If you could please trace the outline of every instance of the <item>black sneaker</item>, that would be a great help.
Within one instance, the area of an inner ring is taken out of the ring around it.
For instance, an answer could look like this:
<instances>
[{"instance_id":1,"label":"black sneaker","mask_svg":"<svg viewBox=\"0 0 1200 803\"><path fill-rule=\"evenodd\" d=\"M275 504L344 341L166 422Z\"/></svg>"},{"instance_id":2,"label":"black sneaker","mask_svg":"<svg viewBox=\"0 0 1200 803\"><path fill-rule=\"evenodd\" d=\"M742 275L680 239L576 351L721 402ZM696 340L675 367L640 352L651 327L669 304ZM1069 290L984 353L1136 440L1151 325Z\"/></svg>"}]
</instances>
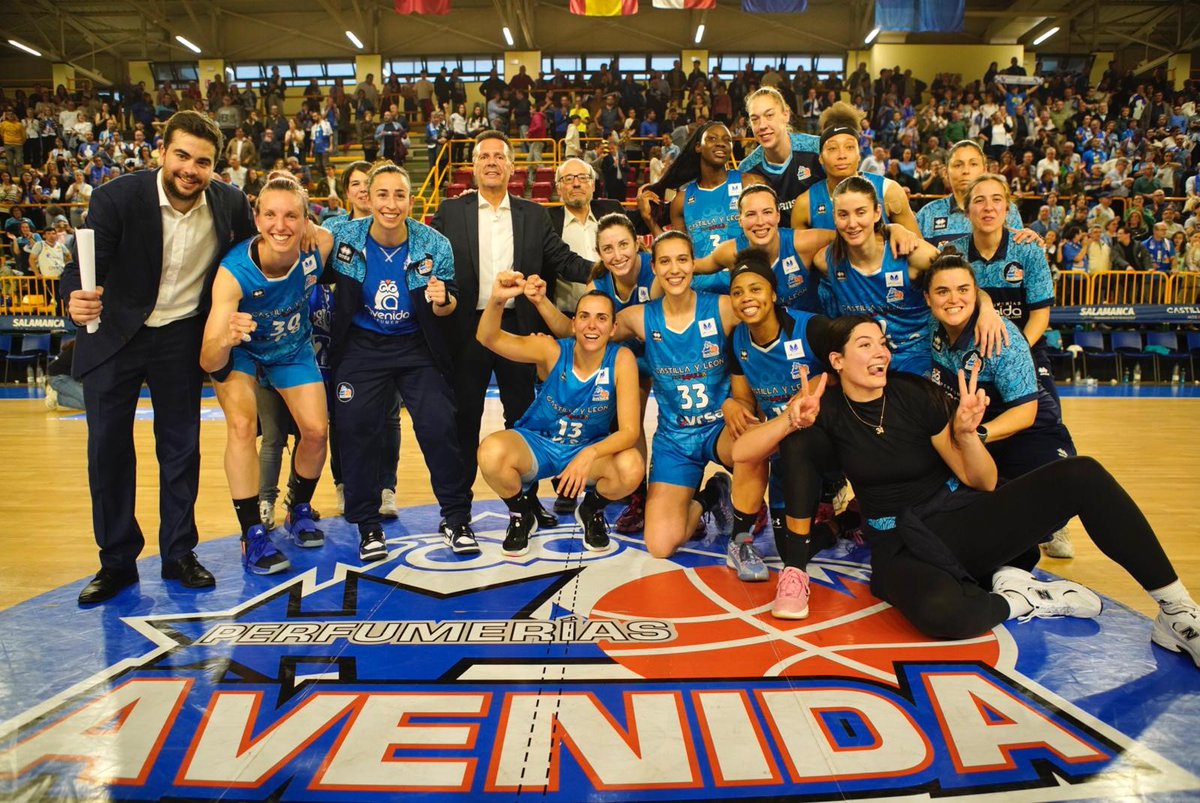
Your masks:
<instances>
[{"instance_id":1,"label":"black sneaker","mask_svg":"<svg viewBox=\"0 0 1200 803\"><path fill-rule=\"evenodd\" d=\"M477 554L481 552L475 535L469 523L463 523L452 527L443 521L440 525L440 529L448 546L457 554Z\"/></svg>"},{"instance_id":2,"label":"black sneaker","mask_svg":"<svg viewBox=\"0 0 1200 803\"><path fill-rule=\"evenodd\" d=\"M509 522L502 546L502 554L515 557L525 555L529 549L529 537L539 529L539 523L536 516L528 511L524 513L516 513L510 512Z\"/></svg>"},{"instance_id":3,"label":"black sneaker","mask_svg":"<svg viewBox=\"0 0 1200 803\"><path fill-rule=\"evenodd\" d=\"M359 553L360 560L365 563L375 562L386 559L388 555L384 533L379 529L374 529L361 535Z\"/></svg>"},{"instance_id":4,"label":"black sneaker","mask_svg":"<svg viewBox=\"0 0 1200 803\"><path fill-rule=\"evenodd\" d=\"M577 500L573 497L558 495L554 503L553 508L554 513L560 515L571 515L576 509Z\"/></svg>"},{"instance_id":5,"label":"black sneaker","mask_svg":"<svg viewBox=\"0 0 1200 803\"><path fill-rule=\"evenodd\" d=\"M526 493L525 500L529 511L536 520L538 527L542 529L551 529L557 527L559 523L558 517L545 509L540 500L534 493ZM555 505L555 509L558 513L558 503L556 500ZM573 499L572 501L572 511L573 509Z\"/></svg>"},{"instance_id":6,"label":"black sneaker","mask_svg":"<svg viewBox=\"0 0 1200 803\"><path fill-rule=\"evenodd\" d=\"M583 540L586 550L594 552L604 552L609 550L611 546L607 524L604 517L603 508L591 510L581 505L575 512L575 518L583 530Z\"/></svg>"}]
</instances>

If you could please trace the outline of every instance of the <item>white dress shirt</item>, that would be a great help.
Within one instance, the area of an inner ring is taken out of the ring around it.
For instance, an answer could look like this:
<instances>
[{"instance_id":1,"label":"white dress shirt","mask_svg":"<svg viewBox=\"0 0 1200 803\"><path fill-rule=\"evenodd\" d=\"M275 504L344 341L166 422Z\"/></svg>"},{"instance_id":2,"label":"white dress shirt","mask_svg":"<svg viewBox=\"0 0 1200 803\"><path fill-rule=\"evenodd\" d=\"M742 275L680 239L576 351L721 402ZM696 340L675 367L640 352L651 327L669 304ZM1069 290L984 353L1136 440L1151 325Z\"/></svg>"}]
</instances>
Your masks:
<instances>
[{"instance_id":1,"label":"white dress shirt","mask_svg":"<svg viewBox=\"0 0 1200 803\"><path fill-rule=\"evenodd\" d=\"M195 205L186 213L179 213L171 205L162 183L162 170L158 169L156 179L162 223L162 270L156 306L145 322L147 326L157 327L197 315L208 270L217 252L218 244L212 216L205 194L201 193Z\"/></svg>"},{"instance_id":2,"label":"white dress shirt","mask_svg":"<svg viewBox=\"0 0 1200 803\"><path fill-rule=\"evenodd\" d=\"M490 297L497 273L514 269L514 239L510 197L506 192L498 206L493 206L480 192L478 208L479 246L479 296L476 310L484 309ZM513 308L513 299L505 303L506 308Z\"/></svg>"},{"instance_id":3,"label":"white dress shirt","mask_svg":"<svg viewBox=\"0 0 1200 803\"><path fill-rule=\"evenodd\" d=\"M596 241L598 223L589 205L586 218L581 222L569 208L564 208L564 221L562 238L575 254L594 262L599 259ZM561 310L569 314L573 314L578 300L586 291L586 284L567 281L560 276L556 284L554 298L555 305Z\"/></svg>"}]
</instances>

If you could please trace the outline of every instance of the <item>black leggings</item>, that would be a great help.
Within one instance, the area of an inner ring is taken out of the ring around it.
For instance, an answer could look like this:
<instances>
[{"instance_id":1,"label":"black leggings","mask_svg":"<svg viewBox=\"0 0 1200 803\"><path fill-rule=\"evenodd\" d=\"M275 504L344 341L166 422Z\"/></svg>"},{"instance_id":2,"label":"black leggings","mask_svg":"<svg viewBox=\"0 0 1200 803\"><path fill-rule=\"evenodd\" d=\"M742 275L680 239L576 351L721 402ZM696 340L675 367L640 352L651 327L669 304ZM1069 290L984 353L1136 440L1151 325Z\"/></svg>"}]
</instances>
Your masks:
<instances>
[{"instance_id":1,"label":"black leggings","mask_svg":"<svg viewBox=\"0 0 1200 803\"><path fill-rule=\"evenodd\" d=\"M928 514L923 521L946 545L966 570L980 582L989 582L993 572L1003 565L1020 565L1046 535L1077 514L1095 545L1149 591L1172 584L1178 577L1144 515L1118 482L1092 457L1073 457L1042 466L959 508ZM899 539L885 532L872 540L872 592L896 607L923 633L938 638L967 638L986 632L1008 618L1010 610L1006 601L974 581L964 580L913 555ZM790 471L786 476L789 482L807 475ZM793 453L790 457L802 469L803 458ZM781 458L795 450L782 448Z\"/></svg>"}]
</instances>

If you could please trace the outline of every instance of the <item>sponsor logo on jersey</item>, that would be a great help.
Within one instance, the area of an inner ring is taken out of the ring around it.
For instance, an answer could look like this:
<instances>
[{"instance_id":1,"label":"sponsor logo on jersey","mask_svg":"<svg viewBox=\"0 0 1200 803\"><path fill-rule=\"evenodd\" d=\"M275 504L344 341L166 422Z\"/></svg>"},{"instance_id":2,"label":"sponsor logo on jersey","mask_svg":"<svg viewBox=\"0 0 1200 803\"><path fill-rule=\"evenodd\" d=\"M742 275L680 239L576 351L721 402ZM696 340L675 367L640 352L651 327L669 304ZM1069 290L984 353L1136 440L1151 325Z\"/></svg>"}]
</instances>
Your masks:
<instances>
[{"instance_id":1,"label":"sponsor logo on jersey","mask_svg":"<svg viewBox=\"0 0 1200 803\"><path fill-rule=\"evenodd\" d=\"M695 203L698 197L694 195L688 195L686 202L687 205L691 205Z\"/></svg>"},{"instance_id":2,"label":"sponsor logo on jersey","mask_svg":"<svg viewBox=\"0 0 1200 803\"><path fill-rule=\"evenodd\" d=\"M827 204L822 203L817 206L816 211L816 215L825 215L827 212Z\"/></svg>"},{"instance_id":3,"label":"sponsor logo on jersey","mask_svg":"<svg viewBox=\"0 0 1200 803\"><path fill-rule=\"evenodd\" d=\"M343 243L338 246L335 257L339 261L345 263L349 263L352 261L354 252L353 248L347 243Z\"/></svg>"},{"instance_id":4,"label":"sponsor logo on jersey","mask_svg":"<svg viewBox=\"0 0 1200 803\"><path fill-rule=\"evenodd\" d=\"M940 333L936 334L932 337L932 349L936 352L941 352L943 348L943 340Z\"/></svg>"},{"instance_id":5,"label":"sponsor logo on jersey","mask_svg":"<svg viewBox=\"0 0 1200 803\"><path fill-rule=\"evenodd\" d=\"M803 374L803 363L799 362L794 362L791 364L790 373L791 379L798 380L802 378Z\"/></svg>"},{"instance_id":6,"label":"sponsor logo on jersey","mask_svg":"<svg viewBox=\"0 0 1200 803\"><path fill-rule=\"evenodd\" d=\"M845 281L847 278L847 272L843 269L840 268L835 271L835 278L840 281Z\"/></svg>"},{"instance_id":7,"label":"sponsor logo on jersey","mask_svg":"<svg viewBox=\"0 0 1200 803\"><path fill-rule=\"evenodd\" d=\"M941 372L939 367L935 367L931 369L930 377L931 381L937 384L941 385Z\"/></svg>"},{"instance_id":8,"label":"sponsor logo on jersey","mask_svg":"<svg viewBox=\"0 0 1200 803\"><path fill-rule=\"evenodd\" d=\"M745 349L741 349L739 352L739 357L742 362L748 361L748 351Z\"/></svg>"},{"instance_id":9,"label":"sponsor logo on jersey","mask_svg":"<svg viewBox=\"0 0 1200 803\"><path fill-rule=\"evenodd\" d=\"M413 263L419 275L428 276L433 273L433 259L427 256L426 258L415 263Z\"/></svg>"},{"instance_id":10,"label":"sponsor logo on jersey","mask_svg":"<svg viewBox=\"0 0 1200 803\"><path fill-rule=\"evenodd\" d=\"M312 254L307 254L302 261L302 269L305 274L311 274L317 272L320 267L316 256Z\"/></svg>"},{"instance_id":11,"label":"sponsor logo on jersey","mask_svg":"<svg viewBox=\"0 0 1200 803\"><path fill-rule=\"evenodd\" d=\"M606 388L599 386L595 386L591 397L591 401L596 402L601 402L608 401L610 397L610 393Z\"/></svg>"},{"instance_id":12,"label":"sponsor logo on jersey","mask_svg":"<svg viewBox=\"0 0 1200 803\"><path fill-rule=\"evenodd\" d=\"M891 288L887 290L886 299L886 303L893 304L900 303L903 299L904 296L902 290L895 288Z\"/></svg>"},{"instance_id":13,"label":"sponsor logo on jersey","mask_svg":"<svg viewBox=\"0 0 1200 803\"><path fill-rule=\"evenodd\" d=\"M948 218L944 217L935 217L933 221L933 231L940 231L946 229L948 225Z\"/></svg>"},{"instance_id":14,"label":"sponsor logo on jersey","mask_svg":"<svg viewBox=\"0 0 1200 803\"><path fill-rule=\"evenodd\" d=\"M1005 281L1012 283L1017 283L1022 281L1024 277L1024 270L1022 265L1017 262L1010 262L1005 266L1004 273Z\"/></svg>"},{"instance_id":15,"label":"sponsor logo on jersey","mask_svg":"<svg viewBox=\"0 0 1200 803\"><path fill-rule=\"evenodd\" d=\"M974 351L970 351L965 357L963 363L964 370L968 372L976 368L977 365L982 370L982 361L979 354Z\"/></svg>"},{"instance_id":16,"label":"sponsor logo on jersey","mask_svg":"<svg viewBox=\"0 0 1200 803\"><path fill-rule=\"evenodd\" d=\"M399 293L396 281L392 279L385 279L380 282L377 289L374 301L374 306L376 310L396 311L399 306Z\"/></svg>"},{"instance_id":17,"label":"sponsor logo on jersey","mask_svg":"<svg viewBox=\"0 0 1200 803\"><path fill-rule=\"evenodd\" d=\"M811 177L812 173L811 169L805 165L800 165L797 169L796 174L797 180L804 181Z\"/></svg>"},{"instance_id":18,"label":"sponsor logo on jersey","mask_svg":"<svg viewBox=\"0 0 1200 803\"><path fill-rule=\"evenodd\" d=\"M789 287L793 288L804 284L804 276L800 274L794 274L787 277L787 283Z\"/></svg>"},{"instance_id":19,"label":"sponsor logo on jersey","mask_svg":"<svg viewBox=\"0 0 1200 803\"><path fill-rule=\"evenodd\" d=\"M736 196L740 195L742 188L742 182L728 182L728 196Z\"/></svg>"},{"instance_id":20,"label":"sponsor logo on jersey","mask_svg":"<svg viewBox=\"0 0 1200 803\"><path fill-rule=\"evenodd\" d=\"M785 355L787 359L792 360L803 359L806 355L803 345L803 341L799 339L785 341Z\"/></svg>"},{"instance_id":21,"label":"sponsor logo on jersey","mask_svg":"<svg viewBox=\"0 0 1200 803\"><path fill-rule=\"evenodd\" d=\"M603 366L596 374L595 384L600 385L606 385L610 383L610 379L609 368Z\"/></svg>"},{"instance_id":22,"label":"sponsor logo on jersey","mask_svg":"<svg viewBox=\"0 0 1200 803\"><path fill-rule=\"evenodd\" d=\"M354 396L354 389L351 383L342 382L337 385L336 394L338 401L343 403L351 401Z\"/></svg>"},{"instance_id":23,"label":"sponsor logo on jersey","mask_svg":"<svg viewBox=\"0 0 1200 803\"><path fill-rule=\"evenodd\" d=\"M259 288L254 290L251 295L253 299L257 299L262 298L265 294L265 289Z\"/></svg>"},{"instance_id":24,"label":"sponsor logo on jersey","mask_svg":"<svg viewBox=\"0 0 1200 803\"><path fill-rule=\"evenodd\" d=\"M902 287L904 282L903 271L890 271L885 273L885 283L888 288Z\"/></svg>"},{"instance_id":25,"label":"sponsor logo on jersey","mask_svg":"<svg viewBox=\"0 0 1200 803\"><path fill-rule=\"evenodd\" d=\"M709 358L717 356L720 352L720 348L714 343L710 341L705 341L702 350L702 356L705 358Z\"/></svg>"},{"instance_id":26,"label":"sponsor logo on jersey","mask_svg":"<svg viewBox=\"0 0 1200 803\"><path fill-rule=\"evenodd\" d=\"M651 334L651 338L653 342L663 342L663 337L660 331L656 330L652 330Z\"/></svg>"},{"instance_id":27,"label":"sponsor logo on jersey","mask_svg":"<svg viewBox=\"0 0 1200 803\"><path fill-rule=\"evenodd\" d=\"M318 277L314 274L310 274L305 276L305 290L308 290L316 284Z\"/></svg>"},{"instance_id":28,"label":"sponsor logo on jersey","mask_svg":"<svg viewBox=\"0 0 1200 803\"><path fill-rule=\"evenodd\" d=\"M782 261L783 270L785 274L791 274L799 272L800 266L796 257L794 256L787 256Z\"/></svg>"},{"instance_id":29,"label":"sponsor logo on jersey","mask_svg":"<svg viewBox=\"0 0 1200 803\"><path fill-rule=\"evenodd\" d=\"M717 335L717 326L714 318L709 318L708 319L704 319L699 322L699 332L702 337L711 337Z\"/></svg>"},{"instance_id":30,"label":"sponsor logo on jersey","mask_svg":"<svg viewBox=\"0 0 1200 803\"><path fill-rule=\"evenodd\" d=\"M649 300L649 288L639 286L637 289L637 293L638 301L644 303Z\"/></svg>"}]
</instances>

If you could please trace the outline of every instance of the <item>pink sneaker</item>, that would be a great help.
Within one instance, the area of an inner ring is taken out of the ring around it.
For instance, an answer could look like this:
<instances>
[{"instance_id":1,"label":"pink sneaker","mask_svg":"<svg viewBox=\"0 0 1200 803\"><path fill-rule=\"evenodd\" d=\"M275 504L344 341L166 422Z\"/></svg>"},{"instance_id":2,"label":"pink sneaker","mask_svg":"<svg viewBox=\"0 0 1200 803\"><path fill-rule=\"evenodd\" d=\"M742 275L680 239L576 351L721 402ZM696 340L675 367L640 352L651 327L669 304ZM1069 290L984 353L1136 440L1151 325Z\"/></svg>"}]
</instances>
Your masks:
<instances>
[{"instance_id":1,"label":"pink sneaker","mask_svg":"<svg viewBox=\"0 0 1200 803\"><path fill-rule=\"evenodd\" d=\"M635 491L631 496L629 505L620 513L614 528L618 533L625 534L640 533L644 528L645 496Z\"/></svg>"},{"instance_id":2,"label":"pink sneaker","mask_svg":"<svg viewBox=\"0 0 1200 803\"><path fill-rule=\"evenodd\" d=\"M809 602L810 592L808 575L803 571L794 567L785 567L779 575L776 594L771 612L775 618L794 620L806 619L809 614Z\"/></svg>"}]
</instances>

